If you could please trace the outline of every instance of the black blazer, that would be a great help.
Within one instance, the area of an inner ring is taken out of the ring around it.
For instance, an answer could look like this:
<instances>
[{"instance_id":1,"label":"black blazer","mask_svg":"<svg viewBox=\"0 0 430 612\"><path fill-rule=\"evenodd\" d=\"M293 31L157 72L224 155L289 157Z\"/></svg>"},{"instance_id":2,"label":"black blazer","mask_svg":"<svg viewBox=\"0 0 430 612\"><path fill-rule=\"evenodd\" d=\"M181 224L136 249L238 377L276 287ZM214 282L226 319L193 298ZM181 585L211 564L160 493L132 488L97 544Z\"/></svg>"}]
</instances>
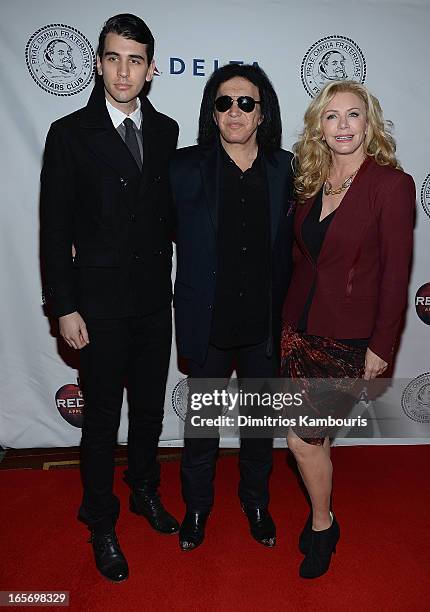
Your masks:
<instances>
[{"instance_id":1,"label":"black blazer","mask_svg":"<svg viewBox=\"0 0 430 612\"><path fill-rule=\"evenodd\" d=\"M203 364L208 350L215 294L217 265L217 238L219 183L221 160L221 151L218 145L211 149L194 146L178 150L170 163L170 177L177 221L176 231L177 249L177 271L174 294L174 300L177 344L180 356ZM271 294L267 296L272 306L271 329L267 331L275 351L279 346L282 305L290 279L292 266L293 214L291 153L283 150L264 154L264 160L270 197L271 255Z\"/></svg>"},{"instance_id":2,"label":"black blazer","mask_svg":"<svg viewBox=\"0 0 430 612\"><path fill-rule=\"evenodd\" d=\"M139 314L155 311L169 305L171 298L171 238L173 219L169 184L167 179L169 159L176 148L178 133L177 122L155 110L146 97L141 96L143 124L144 162L142 172L112 123L106 106L103 84L100 80L95 85L87 106L53 123L47 136L41 180L41 253L44 272L44 294L53 314L59 316L78 311L84 316L99 318L113 318L130 314L131 298L138 306ZM72 260L72 243L76 250L76 258Z\"/></svg>"}]
</instances>

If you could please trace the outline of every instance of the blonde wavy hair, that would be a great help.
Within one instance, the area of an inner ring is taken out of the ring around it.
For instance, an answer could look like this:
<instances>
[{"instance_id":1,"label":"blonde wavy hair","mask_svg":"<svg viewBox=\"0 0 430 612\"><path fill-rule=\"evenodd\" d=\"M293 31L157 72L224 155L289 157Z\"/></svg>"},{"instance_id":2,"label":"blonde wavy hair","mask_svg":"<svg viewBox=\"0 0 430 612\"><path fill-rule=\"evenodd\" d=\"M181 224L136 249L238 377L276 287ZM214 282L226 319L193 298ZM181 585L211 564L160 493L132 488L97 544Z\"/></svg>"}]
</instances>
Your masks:
<instances>
[{"instance_id":1,"label":"blonde wavy hair","mask_svg":"<svg viewBox=\"0 0 430 612\"><path fill-rule=\"evenodd\" d=\"M326 85L310 104L304 116L304 129L294 147L296 176L294 181L297 199L301 202L315 195L320 189L329 175L331 163L331 152L323 137L321 123L324 110L336 94L347 92L357 95L364 103L366 110L366 116L368 124L367 131L363 145L366 156L371 156L380 165L387 165L401 169L395 154L396 148L395 142L391 134L392 122L384 120L383 113L378 99L369 92L362 84L349 80L344 81L334 81Z\"/></svg>"}]
</instances>

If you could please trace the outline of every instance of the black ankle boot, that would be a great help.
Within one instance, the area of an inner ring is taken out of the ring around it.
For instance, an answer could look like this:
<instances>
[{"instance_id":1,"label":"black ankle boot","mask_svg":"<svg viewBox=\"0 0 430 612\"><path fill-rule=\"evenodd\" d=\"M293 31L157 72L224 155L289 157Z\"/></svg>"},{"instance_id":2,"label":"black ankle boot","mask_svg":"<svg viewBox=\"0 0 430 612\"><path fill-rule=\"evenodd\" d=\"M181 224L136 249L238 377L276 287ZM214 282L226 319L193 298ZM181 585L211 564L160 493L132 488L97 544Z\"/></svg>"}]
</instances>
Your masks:
<instances>
[{"instance_id":1,"label":"black ankle boot","mask_svg":"<svg viewBox=\"0 0 430 612\"><path fill-rule=\"evenodd\" d=\"M89 541L92 545L97 568L102 575L109 580L115 582L120 582L126 580L129 574L128 565L126 560L121 550L114 528L101 533L94 530L91 531L91 537Z\"/></svg>"},{"instance_id":2,"label":"black ankle boot","mask_svg":"<svg viewBox=\"0 0 430 612\"><path fill-rule=\"evenodd\" d=\"M327 572L330 564L332 553L334 553L340 536L340 528L333 514L332 525L327 529L320 531L311 530L311 539L309 548L303 561L300 567L299 573L302 578L315 578L320 576Z\"/></svg>"},{"instance_id":3,"label":"black ankle boot","mask_svg":"<svg viewBox=\"0 0 430 612\"><path fill-rule=\"evenodd\" d=\"M152 528L157 531L164 534L173 534L177 533L179 529L179 525L175 518L165 509L156 490L134 489L130 496L129 503L129 507L132 512L146 518Z\"/></svg>"},{"instance_id":4,"label":"black ankle boot","mask_svg":"<svg viewBox=\"0 0 430 612\"><path fill-rule=\"evenodd\" d=\"M201 511L187 511L179 531L179 544L181 549L185 551L193 550L197 547L204 541L206 524L210 511L201 512Z\"/></svg>"},{"instance_id":5,"label":"black ankle boot","mask_svg":"<svg viewBox=\"0 0 430 612\"><path fill-rule=\"evenodd\" d=\"M301 553L306 555L309 550L311 545L312 533L312 524L313 516L311 511L306 522L304 527L299 537L299 549Z\"/></svg>"}]
</instances>

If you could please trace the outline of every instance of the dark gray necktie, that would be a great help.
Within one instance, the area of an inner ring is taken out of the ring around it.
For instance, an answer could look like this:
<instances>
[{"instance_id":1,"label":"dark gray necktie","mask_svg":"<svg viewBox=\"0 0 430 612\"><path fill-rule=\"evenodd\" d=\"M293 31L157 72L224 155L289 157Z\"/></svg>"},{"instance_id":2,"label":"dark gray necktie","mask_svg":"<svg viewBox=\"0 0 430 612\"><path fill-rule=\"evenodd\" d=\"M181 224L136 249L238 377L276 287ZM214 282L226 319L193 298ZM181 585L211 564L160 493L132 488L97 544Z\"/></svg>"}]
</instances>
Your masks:
<instances>
[{"instance_id":1,"label":"dark gray necktie","mask_svg":"<svg viewBox=\"0 0 430 612\"><path fill-rule=\"evenodd\" d=\"M133 156L140 169L142 169L142 161L139 147L135 130L133 122L130 118L126 118L123 123L125 127L125 143Z\"/></svg>"}]
</instances>

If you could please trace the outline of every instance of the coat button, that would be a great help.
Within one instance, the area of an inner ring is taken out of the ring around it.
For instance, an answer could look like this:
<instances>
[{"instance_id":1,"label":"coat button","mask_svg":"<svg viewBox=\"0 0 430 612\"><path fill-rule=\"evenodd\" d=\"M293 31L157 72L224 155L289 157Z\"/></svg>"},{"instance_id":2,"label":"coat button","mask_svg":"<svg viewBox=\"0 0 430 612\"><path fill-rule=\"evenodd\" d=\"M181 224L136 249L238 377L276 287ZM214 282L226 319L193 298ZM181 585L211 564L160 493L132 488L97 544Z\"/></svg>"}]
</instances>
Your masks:
<instances>
[{"instance_id":1,"label":"coat button","mask_svg":"<svg viewBox=\"0 0 430 612\"><path fill-rule=\"evenodd\" d=\"M132 254L133 260L137 261L141 258L140 257L139 253L138 253L134 251Z\"/></svg>"},{"instance_id":2,"label":"coat button","mask_svg":"<svg viewBox=\"0 0 430 612\"><path fill-rule=\"evenodd\" d=\"M124 188L126 188L128 184L128 181L126 179L122 178L120 178L121 186Z\"/></svg>"},{"instance_id":3,"label":"coat button","mask_svg":"<svg viewBox=\"0 0 430 612\"><path fill-rule=\"evenodd\" d=\"M208 310L212 310L213 307L210 303L208 306Z\"/></svg>"},{"instance_id":4,"label":"coat button","mask_svg":"<svg viewBox=\"0 0 430 612\"><path fill-rule=\"evenodd\" d=\"M135 222L136 220L136 215L133 213L131 213L129 218L130 222Z\"/></svg>"},{"instance_id":5,"label":"coat button","mask_svg":"<svg viewBox=\"0 0 430 612\"><path fill-rule=\"evenodd\" d=\"M155 176L154 178L154 182L158 183L161 182L161 176Z\"/></svg>"}]
</instances>

